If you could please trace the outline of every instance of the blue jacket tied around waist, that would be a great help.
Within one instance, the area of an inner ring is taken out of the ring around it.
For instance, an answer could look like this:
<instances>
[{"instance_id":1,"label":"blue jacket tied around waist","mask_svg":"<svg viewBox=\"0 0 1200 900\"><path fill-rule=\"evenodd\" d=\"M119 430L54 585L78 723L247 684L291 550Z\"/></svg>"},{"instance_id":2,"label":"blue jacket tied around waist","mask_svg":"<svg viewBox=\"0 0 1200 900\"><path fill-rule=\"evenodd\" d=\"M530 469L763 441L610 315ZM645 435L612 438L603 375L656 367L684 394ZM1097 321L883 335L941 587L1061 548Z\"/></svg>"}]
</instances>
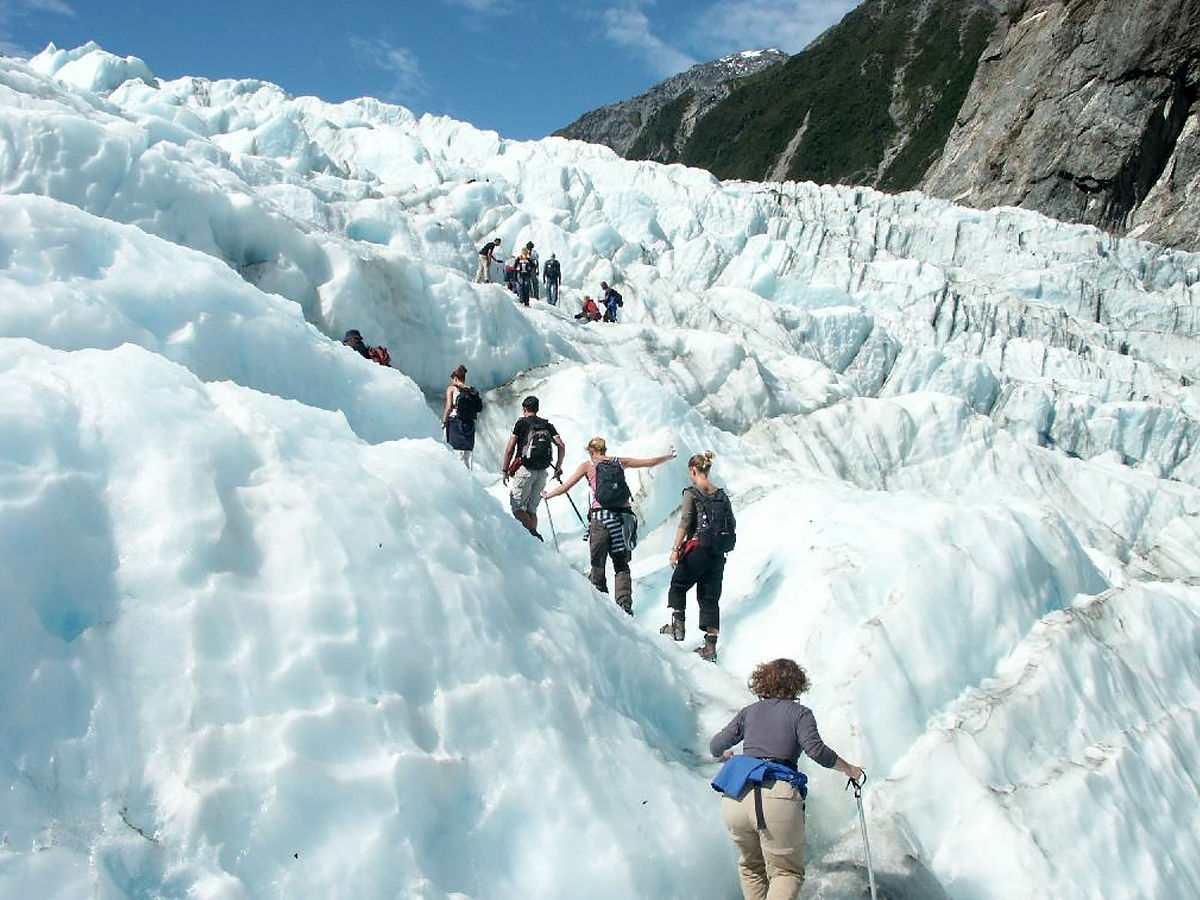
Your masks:
<instances>
[{"instance_id":1,"label":"blue jacket tied around waist","mask_svg":"<svg viewBox=\"0 0 1200 900\"><path fill-rule=\"evenodd\" d=\"M803 798L807 797L807 776L778 762L738 754L731 757L723 766L711 784L714 789L736 800L742 798L750 787L760 787L764 780L771 779L785 781L795 786Z\"/></svg>"}]
</instances>

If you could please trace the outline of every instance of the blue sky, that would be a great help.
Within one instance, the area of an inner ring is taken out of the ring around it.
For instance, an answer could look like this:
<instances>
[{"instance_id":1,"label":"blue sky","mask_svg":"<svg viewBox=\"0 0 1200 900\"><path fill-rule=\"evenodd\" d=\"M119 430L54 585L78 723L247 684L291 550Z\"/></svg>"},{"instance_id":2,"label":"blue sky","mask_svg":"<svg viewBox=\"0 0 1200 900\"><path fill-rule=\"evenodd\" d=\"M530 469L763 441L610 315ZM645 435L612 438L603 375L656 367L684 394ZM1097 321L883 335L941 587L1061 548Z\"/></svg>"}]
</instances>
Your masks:
<instances>
[{"instance_id":1,"label":"blue sky","mask_svg":"<svg viewBox=\"0 0 1200 900\"><path fill-rule=\"evenodd\" d=\"M274 82L294 94L312 94L333 102L369 94L418 111L446 114L516 138L539 138L569 123L587 110L640 93L658 80L701 62L739 50L775 46L794 54L856 4L856 0L473 0L342 0L338 3L276 0L208 0L200 3L135 0L0 0L0 52L28 56L53 41L61 49L94 40L111 52L141 57L163 79L183 76L258 78Z\"/></svg>"}]
</instances>

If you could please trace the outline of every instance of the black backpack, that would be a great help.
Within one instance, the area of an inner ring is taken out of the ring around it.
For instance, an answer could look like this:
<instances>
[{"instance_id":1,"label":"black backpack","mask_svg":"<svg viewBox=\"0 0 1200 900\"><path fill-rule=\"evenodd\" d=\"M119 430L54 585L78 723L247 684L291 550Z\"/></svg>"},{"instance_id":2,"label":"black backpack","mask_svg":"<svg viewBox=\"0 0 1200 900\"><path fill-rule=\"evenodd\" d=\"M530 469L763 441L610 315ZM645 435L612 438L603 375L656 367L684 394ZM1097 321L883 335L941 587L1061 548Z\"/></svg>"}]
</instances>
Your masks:
<instances>
[{"instance_id":1,"label":"black backpack","mask_svg":"<svg viewBox=\"0 0 1200 900\"><path fill-rule=\"evenodd\" d=\"M697 504L697 519L695 535L701 546L714 552L725 553L729 552L734 548L736 540L736 523L731 503L724 490L719 489L711 497L696 487L691 488Z\"/></svg>"},{"instance_id":2,"label":"black backpack","mask_svg":"<svg viewBox=\"0 0 1200 900\"><path fill-rule=\"evenodd\" d=\"M468 386L459 390L455 405L456 412L463 420L473 421L483 409L483 401L478 391L474 387Z\"/></svg>"},{"instance_id":3,"label":"black backpack","mask_svg":"<svg viewBox=\"0 0 1200 900\"><path fill-rule=\"evenodd\" d=\"M561 275L560 264L555 258L547 261L543 268L543 275L546 281L558 281Z\"/></svg>"},{"instance_id":4,"label":"black backpack","mask_svg":"<svg viewBox=\"0 0 1200 900\"><path fill-rule=\"evenodd\" d=\"M623 509L631 498L631 492L626 481L621 463L615 459L606 459L595 464L595 500L601 508L612 510Z\"/></svg>"},{"instance_id":5,"label":"black backpack","mask_svg":"<svg viewBox=\"0 0 1200 900\"><path fill-rule=\"evenodd\" d=\"M623 299L621 294L614 289L610 289L610 294L613 301L619 307L623 307Z\"/></svg>"},{"instance_id":6,"label":"black backpack","mask_svg":"<svg viewBox=\"0 0 1200 900\"><path fill-rule=\"evenodd\" d=\"M530 426L526 434L525 442L521 453L524 468L531 470L542 470L550 466L552 461L553 436L548 422L536 418L531 420Z\"/></svg>"}]
</instances>

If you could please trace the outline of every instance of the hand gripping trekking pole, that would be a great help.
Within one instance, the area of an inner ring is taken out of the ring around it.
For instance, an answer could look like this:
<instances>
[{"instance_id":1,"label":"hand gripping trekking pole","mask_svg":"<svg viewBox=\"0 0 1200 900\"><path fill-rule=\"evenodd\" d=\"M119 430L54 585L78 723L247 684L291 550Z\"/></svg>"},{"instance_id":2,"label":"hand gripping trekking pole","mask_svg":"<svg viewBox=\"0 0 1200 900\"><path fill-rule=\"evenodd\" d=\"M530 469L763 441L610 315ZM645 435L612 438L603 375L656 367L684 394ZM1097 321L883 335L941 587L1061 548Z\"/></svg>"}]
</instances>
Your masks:
<instances>
[{"instance_id":1,"label":"hand gripping trekking pole","mask_svg":"<svg viewBox=\"0 0 1200 900\"><path fill-rule=\"evenodd\" d=\"M853 788L855 798L857 803L859 819L862 832L871 896L872 900L877 900L876 888L864 810L862 799L862 790L866 780L866 774L864 770L862 781L857 783L853 778L848 779L847 789Z\"/></svg>"}]
</instances>

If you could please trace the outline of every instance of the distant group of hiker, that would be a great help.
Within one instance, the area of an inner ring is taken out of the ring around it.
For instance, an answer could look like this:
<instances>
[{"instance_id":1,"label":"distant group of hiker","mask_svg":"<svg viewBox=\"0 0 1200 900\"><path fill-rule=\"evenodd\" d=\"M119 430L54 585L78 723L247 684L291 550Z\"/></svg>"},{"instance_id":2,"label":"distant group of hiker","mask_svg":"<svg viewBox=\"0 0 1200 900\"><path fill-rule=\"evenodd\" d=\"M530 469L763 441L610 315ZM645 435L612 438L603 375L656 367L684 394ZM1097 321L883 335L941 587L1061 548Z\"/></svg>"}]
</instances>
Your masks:
<instances>
[{"instance_id":1,"label":"distant group of hiker","mask_svg":"<svg viewBox=\"0 0 1200 900\"><path fill-rule=\"evenodd\" d=\"M554 253L542 266L533 241L528 241L518 254L504 260L504 283L522 305L529 306L531 300L541 299L540 284L545 290L546 303L554 306L558 305L562 274L561 265ZM588 294L582 298L580 311L573 317L584 322L600 321L614 323L618 321L618 309L623 306L623 296L606 282L601 281L601 299L599 303ZM478 251L478 262L475 277L475 283L492 283L493 265L500 263L502 238L495 238L486 242Z\"/></svg>"},{"instance_id":2,"label":"distant group of hiker","mask_svg":"<svg viewBox=\"0 0 1200 900\"><path fill-rule=\"evenodd\" d=\"M804 884L806 776L797 769L800 754L850 777L860 806L864 770L847 762L822 741L812 710L797 701L810 688L807 673L792 659L777 659L756 667L747 684L757 701L744 707L709 742L710 754L724 763L711 786L722 794L721 817L739 854L739 879L745 900L795 900ZM626 470L657 467L677 457L674 448L652 457L613 456L604 437L593 437L586 446L587 456L565 481L562 474L567 445L553 424L541 416L539 398L526 396L504 450L501 472L514 518L539 541L538 503L565 494L586 478L590 494L586 524L590 563L589 580L598 591L608 595L607 564L612 561L615 604L628 614L634 613L630 562L639 537ZM736 521L729 495L709 479L715 454L707 450L688 459L688 486L683 490L679 519L667 558L672 570L667 595L670 618L658 631L678 642L686 640L686 594L695 586L702 643L694 649L703 661L716 662L720 625L720 605L726 557L736 544ZM477 389L468 384L466 366L454 368L444 394L441 420L447 443L471 469L478 419L485 404ZM602 282L606 312L601 314L592 298L584 297L584 309L576 319L615 321L621 295ZM387 348L367 346L358 330L350 330L342 341L366 358L390 366ZM491 258L481 251L479 277L487 280ZM557 301L558 266L554 256L555 276L551 303ZM517 295L528 305L529 277ZM532 243L523 250L521 259L533 259L536 271ZM500 244L499 239L484 246L490 254ZM546 490L551 472L559 485ZM867 864L874 888L868 847ZM741 755L731 749L741 741Z\"/></svg>"},{"instance_id":3,"label":"distant group of hiker","mask_svg":"<svg viewBox=\"0 0 1200 900\"><path fill-rule=\"evenodd\" d=\"M562 267L553 252L543 268L533 242L529 241L518 254L507 258L504 262L504 279L506 287L515 294L522 305L528 306L531 299L541 299L539 284L544 284L547 303L557 306ZM492 266L498 262L502 241L499 237L485 243L479 250L479 259L475 279L476 283L492 283Z\"/></svg>"}]
</instances>

